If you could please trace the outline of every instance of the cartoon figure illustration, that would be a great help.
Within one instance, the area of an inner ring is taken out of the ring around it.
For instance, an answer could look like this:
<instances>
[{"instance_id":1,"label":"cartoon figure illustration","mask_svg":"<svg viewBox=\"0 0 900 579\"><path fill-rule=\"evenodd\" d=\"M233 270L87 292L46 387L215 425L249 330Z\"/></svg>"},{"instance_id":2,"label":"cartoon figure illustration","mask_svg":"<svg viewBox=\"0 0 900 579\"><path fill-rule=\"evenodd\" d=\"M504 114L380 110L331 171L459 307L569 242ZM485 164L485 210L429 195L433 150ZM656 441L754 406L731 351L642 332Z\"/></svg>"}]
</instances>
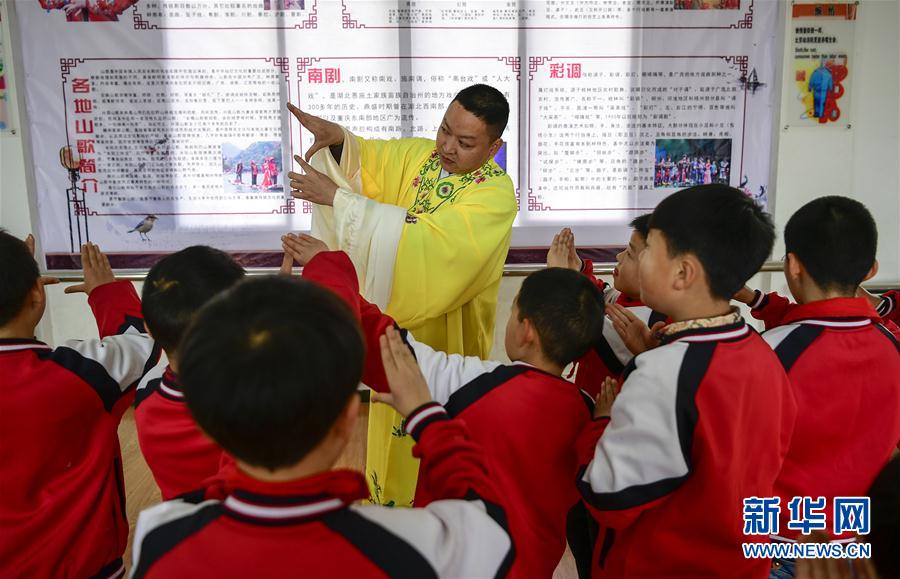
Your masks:
<instances>
[{"instance_id":1,"label":"cartoon figure illustration","mask_svg":"<svg viewBox=\"0 0 900 579\"><path fill-rule=\"evenodd\" d=\"M808 83L808 90L813 94L814 110L814 117L820 118L825 116L825 106L827 98L834 89L834 80L832 71L823 63L812 74Z\"/></svg>"},{"instance_id":2,"label":"cartoon figure illustration","mask_svg":"<svg viewBox=\"0 0 900 579\"><path fill-rule=\"evenodd\" d=\"M151 231L157 219L157 216L151 214L146 217L131 230L127 231L129 233L137 231L139 233L141 240L152 241L147 234Z\"/></svg>"}]
</instances>

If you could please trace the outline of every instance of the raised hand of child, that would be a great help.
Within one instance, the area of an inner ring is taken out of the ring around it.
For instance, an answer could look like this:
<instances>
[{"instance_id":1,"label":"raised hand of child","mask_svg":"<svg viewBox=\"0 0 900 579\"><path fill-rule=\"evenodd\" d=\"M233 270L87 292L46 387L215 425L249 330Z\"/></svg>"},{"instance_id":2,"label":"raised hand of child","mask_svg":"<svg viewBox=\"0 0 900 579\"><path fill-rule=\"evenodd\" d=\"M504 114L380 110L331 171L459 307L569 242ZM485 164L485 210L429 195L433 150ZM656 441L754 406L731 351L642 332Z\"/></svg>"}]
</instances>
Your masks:
<instances>
[{"instance_id":1,"label":"raised hand of child","mask_svg":"<svg viewBox=\"0 0 900 579\"><path fill-rule=\"evenodd\" d=\"M293 273L294 260L292 255L286 251L284 251L282 263L279 268L279 275L290 277Z\"/></svg>"},{"instance_id":2,"label":"raised hand of child","mask_svg":"<svg viewBox=\"0 0 900 579\"><path fill-rule=\"evenodd\" d=\"M569 269L580 271L582 268L582 259L577 255L574 234L569 228L562 229L562 241L566 248Z\"/></svg>"},{"instance_id":3,"label":"raised hand of child","mask_svg":"<svg viewBox=\"0 0 900 579\"><path fill-rule=\"evenodd\" d=\"M306 234L297 234L289 233L281 237L285 257L282 264L281 272L290 275L290 266L285 273L285 268L289 255L292 261L296 261L300 265L305 265L317 254L324 251L329 251L328 246L322 241L316 238Z\"/></svg>"},{"instance_id":4,"label":"raised hand of child","mask_svg":"<svg viewBox=\"0 0 900 579\"><path fill-rule=\"evenodd\" d=\"M615 330L631 353L636 355L659 345L658 332L665 326L665 322L658 322L651 328L626 308L616 304L607 304L606 312Z\"/></svg>"},{"instance_id":5,"label":"raised hand of child","mask_svg":"<svg viewBox=\"0 0 900 579\"><path fill-rule=\"evenodd\" d=\"M65 288L64 292L67 294L83 292L90 295L93 290L103 285L117 281L116 280L107 257L96 244L88 243L81 246L81 257L84 279L83 283L71 286Z\"/></svg>"},{"instance_id":6,"label":"raised hand of child","mask_svg":"<svg viewBox=\"0 0 900 579\"><path fill-rule=\"evenodd\" d=\"M732 298L737 301L748 305L752 303L756 296L755 292L747 286L743 286Z\"/></svg>"},{"instance_id":7,"label":"raised hand of child","mask_svg":"<svg viewBox=\"0 0 900 579\"><path fill-rule=\"evenodd\" d=\"M381 354L386 376L390 387L390 393L372 393L373 401L387 404L394 408L398 413L405 417L424 404L432 401L432 396L429 390L425 379L414 357L408 347L402 340L398 331L390 326L380 340Z\"/></svg>"},{"instance_id":8,"label":"raised hand of child","mask_svg":"<svg viewBox=\"0 0 900 579\"><path fill-rule=\"evenodd\" d=\"M33 235L29 234L24 241L32 257L34 257L35 251L35 239ZM41 276L38 281L43 285L51 285L60 283L60 279L53 277Z\"/></svg>"},{"instance_id":9,"label":"raised hand of child","mask_svg":"<svg viewBox=\"0 0 900 579\"><path fill-rule=\"evenodd\" d=\"M611 415L611 408L617 396L617 392L618 384L616 380L611 377L606 377L602 386L595 400L595 404L593 416L595 419L604 418L609 418Z\"/></svg>"},{"instance_id":10,"label":"raised hand of child","mask_svg":"<svg viewBox=\"0 0 900 579\"><path fill-rule=\"evenodd\" d=\"M554 237L548 252L547 261L547 267L559 267L572 269L576 271L581 271L582 263L575 250L574 235L569 228L564 228Z\"/></svg>"},{"instance_id":11,"label":"raised hand of child","mask_svg":"<svg viewBox=\"0 0 900 579\"><path fill-rule=\"evenodd\" d=\"M546 260L546 265L549 267L567 267L568 261L565 246L561 243L560 238L561 232L554 236L550 246Z\"/></svg>"}]
</instances>

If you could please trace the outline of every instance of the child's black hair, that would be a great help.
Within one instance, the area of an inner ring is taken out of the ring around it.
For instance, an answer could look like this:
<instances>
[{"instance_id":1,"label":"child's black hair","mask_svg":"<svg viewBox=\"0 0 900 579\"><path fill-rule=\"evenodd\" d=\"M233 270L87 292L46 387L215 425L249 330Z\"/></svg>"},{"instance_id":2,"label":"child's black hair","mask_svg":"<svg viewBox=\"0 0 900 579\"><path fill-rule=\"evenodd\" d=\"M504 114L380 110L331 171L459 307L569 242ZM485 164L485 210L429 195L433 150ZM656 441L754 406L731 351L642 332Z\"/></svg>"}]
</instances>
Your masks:
<instances>
[{"instance_id":1,"label":"child's black hair","mask_svg":"<svg viewBox=\"0 0 900 579\"><path fill-rule=\"evenodd\" d=\"M650 218L650 227L663 233L671 257L689 253L697 257L704 268L711 294L721 299L730 300L749 278L756 274L771 252L775 237L774 227L771 218L761 207L739 190L722 184L707 184L684 189L671 195L659 203Z\"/></svg>"},{"instance_id":2,"label":"child's black hair","mask_svg":"<svg viewBox=\"0 0 900 579\"><path fill-rule=\"evenodd\" d=\"M177 352L182 336L195 313L214 296L241 280L245 274L243 268L224 252L207 246L192 246L165 257L153 266L145 279L142 291L142 310L146 326L160 346L170 355Z\"/></svg>"},{"instance_id":3,"label":"child's black hair","mask_svg":"<svg viewBox=\"0 0 900 579\"><path fill-rule=\"evenodd\" d=\"M519 320L530 319L540 339L544 356L549 360L563 367L584 355L601 335L605 310L602 293L586 276L566 268L549 268L530 274L523 282L516 300Z\"/></svg>"},{"instance_id":4,"label":"child's black hair","mask_svg":"<svg viewBox=\"0 0 900 579\"><path fill-rule=\"evenodd\" d=\"M179 362L179 372L188 406L200 427L231 455L248 464L274 470L295 465L322 441L355 392L362 376L364 359L364 341L356 319L348 306L329 290L302 279L271 276L245 280L208 303L196 317L183 340Z\"/></svg>"},{"instance_id":5,"label":"child's black hair","mask_svg":"<svg viewBox=\"0 0 900 579\"><path fill-rule=\"evenodd\" d=\"M649 234L650 224L652 213L648 213L635 217L630 223L630 227L636 232L645 240Z\"/></svg>"},{"instance_id":6,"label":"child's black hair","mask_svg":"<svg viewBox=\"0 0 900 579\"><path fill-rule=\"evenodd\" d=\"M790 218L785 226L784 237L786 252L795 254L817 286L826 290L836 290L852 295L875 263L877 243L877 228L873 217L864 205L856 200L840 196L826 196L815 199L798 209Z\"/></svg>"},{"instance_id":7,"label":"child's black hair","mask_svg":"<svg viewBox=\"0 0 900 579\"><path fill-rule=\"evenodd\" d=\"M0 326L4 326L17 317L24 305L30 291L34 288L40 277L38 266L24 241L0 229L0 288Z\"/></svg>"}]
</instances>

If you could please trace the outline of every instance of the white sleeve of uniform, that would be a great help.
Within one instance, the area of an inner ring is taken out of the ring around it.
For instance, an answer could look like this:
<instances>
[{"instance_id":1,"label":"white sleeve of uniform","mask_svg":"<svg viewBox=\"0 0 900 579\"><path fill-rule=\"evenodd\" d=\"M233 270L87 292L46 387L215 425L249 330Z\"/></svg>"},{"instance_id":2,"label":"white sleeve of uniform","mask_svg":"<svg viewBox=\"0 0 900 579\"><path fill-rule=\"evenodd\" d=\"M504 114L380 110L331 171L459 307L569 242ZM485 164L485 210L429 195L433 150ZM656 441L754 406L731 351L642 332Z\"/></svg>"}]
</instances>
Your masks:
<instances>
[{"instance_id":1,"label":"white sleeve of uniform","mask_svg":"<svg viewBox=\"0 0 900 579\"><path fill-rule=\"evenodd\" d=\"M434 501L422 509L404 509L367 505L357 505L350 507L353 511L408 543L432 568L438 577L465 578L488 578L504 575L512 561L513 552L511 539L503 523L496 519L490 506L478 498L471 500L450 499ZM407 562L397 559L398 568L411 570L414 561Z\"/></svg>"},{"instance_id":2,"label":"white sleeve of uniform","mask_svg":"<svg viewBox=\"0 0 900 579\"><path fill-rule=\"evenodd\" d=\"M675 343L651 350L635 358L635 368L628 376L612 407L610 421L596 445L593 458L578 481L582 494L587 501L600 510L620 510L640 506L667 495L684 481L690 472L689 461L693 425L678 422L691 409L678 407L693 403L691 392L683 391L679 397L679 389L695 389L700 380L685 379L682 366L688 344Z\"/></svg>"},{"instance_id":3,"label":"white sleeve of uniform","mask_svg":"<svg viewBox=\"0 0 900 579\"><path fill-rule=\"evenodd\" d=\"M775 351L792 333L800 328L800 324L795 323L775 327L762 333L761 336L768 345Z\"/></svg>"},{"instance_id":4,"label":"white sleeve of uniform","mask_svg":"<svg viewBox=\"0 0 900 579\"><path fill-rule=\"evenodd\" d=\"M93 386L114 384L120 393L137 384L144 375L154 367L159 360L161 351L149 335L130 327L124 333L106 337L102 339L68 341L62 346L54 350L51 357L57 362L73 371Z\"/></svg>"},{"instance_id":5,"label":"white sleeve of uniform","mask_svg":"<svg viewBox=\"0 0 900 579\"><path fill-rule=\"evenodd\" d=\"M436 351L427 345L416 341L410 332L405 332L404 340L413 351L419 366L426 380L434 400L442 405L447 403L453 393L483 374L491 372L503 363L483 360L477 357L452 354Z\"/></svg>"},{"instance_id":6,"label":"white sleeve of uniform","mask_svg":"<svg viewBox=\"0 0 900 579\"><path fill-rule=\"evenodd\" d=\"M129 578L135 578L138 572L142 567L141 563L142 545L148 534L167 523L191 516L210 505L220 503L218 500L208 500L198 503L193 503L180 499L175 499L155 505L144 510L140 514L134 531L131 568L129 574Z\"/></svg>"}]
</instances>

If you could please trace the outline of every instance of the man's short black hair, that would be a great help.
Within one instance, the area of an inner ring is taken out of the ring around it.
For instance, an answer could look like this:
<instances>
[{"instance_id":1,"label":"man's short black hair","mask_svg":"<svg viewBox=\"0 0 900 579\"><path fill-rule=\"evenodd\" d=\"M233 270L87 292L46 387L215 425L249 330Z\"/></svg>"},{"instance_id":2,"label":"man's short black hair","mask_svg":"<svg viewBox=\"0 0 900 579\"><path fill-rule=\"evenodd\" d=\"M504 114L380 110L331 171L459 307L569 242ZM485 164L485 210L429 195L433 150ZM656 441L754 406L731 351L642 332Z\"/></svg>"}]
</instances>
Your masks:
<instances>
[{"instance_id":1,"label":"man's short black hair","mask_svg":"<svg viewBox=\"0 0 900 579\"><path fill-rule=\"evenodd\" d=\"M893 577L900 577L900 553L896 547L897 538L900 534L900 456L895 456L881 471L876 477L867 493L871 502L871 532L866 538L872 547L872 560L879 576L884 578Z\"/></svg>"},{"instance_id":2,"label":"man's short black hair","mask_svg":"<svg viewBox=\"0 0 900 579\"><path fill-rule=\"evenodd\" d=\"M0 326L4 326L15 318L19 314L23 307L30 291L38 281L40 277L39 269L26 244L21 240L0 228L0 275Z\"/></svg>"},{"instance_id":3,"label":"man's short black hair","mask_svg":"<svg viewBox=\"0 0 900 579\"><path fill-rule=\"evenodd\" d=\"M756 274L771 252L775 236L774 227L770 216L757 204L738 189L721 184L709 184L692 187L676 192L660 202L650 217L650 229L659 230L665 238L670 256L674 257L688 253L695 255L704 268L712 296L730 300L749 278Z\"/></svg>"},{"instance_id":4,"label":"man's short black hair","mask_svg":"<svg viewBox=\"0 0 900 579\"><path fill-rule=\"evenodd\" d=\"M200 312L186 334L180 355L179 372L188 406L200 427L228 452L245 463L274 470L295 465L322 441L355 392L362 377L365 344L355 316L347 305L328 290L304 279L271 276L245 280L208 303Z\"/></svg>"},{"instance_id":5,"label":"man's short black hair","mask_svg":"<svg viewBox=\"0 0 900 579\"><path fill-rule=\"evenodd\" d=\"M650 224L652 213L648 213L635 217L630 223L630 227L636 232L645 240L649 234Z\"/></svg>"},{"instance_id":6,"label":"man's short black hair","mask_svg":"<svg viewBox=\"0 0 900 579\"><path fill-rule=\"evenodd\" d=\"M243 268L224 252L207 246L191 246L173 254L166 256L152 267L144 282L142 292L142 310L146 326L160 346L170 355L177 352L182 336L195 313L213 297L241 280L245 274Z\"/></svg>"},{"instance_id":7,"label":"man's short black hair","mask_svg":"<svg viewBox=\"0 0 900 579\"><path fill-rule=\"evenodd\" d=\"M510 108L507 100L498 89L484 84L476 84L459 91L454 100L460 104L463 108L483 121L487 126L490 137L495 140L501 136L508 123Z\"/></svg>"},{"instance_id":8,"label":"man's short black hair","mask_svg":"<svg viewBox=\"0 0 900 579\"><path fill-rule=\"evenodd\" d=\"M856 200L841 196L824 196L809 202L794 213L785 225L784 236L786 252L795 254L815 283L822 289L843 291L853 294L874 264L876 258L877 238L877 228L873 217L864 205Z\"/></svg>"},{"instance_id":9,"label":"man's short black hair","mask_svg":"<svg viewBox=\"0 0 900 579\"><path fill-rule=\"evenodd\" d=\"M524 279L516 300L519 321L526 319L530 320L540 338L544 356L550 361L565 366L584 355L601 336L605 309L602 293L587 277L575 271L563 268L548 268L533 273Z\"/></svg>"}]
</instances>

